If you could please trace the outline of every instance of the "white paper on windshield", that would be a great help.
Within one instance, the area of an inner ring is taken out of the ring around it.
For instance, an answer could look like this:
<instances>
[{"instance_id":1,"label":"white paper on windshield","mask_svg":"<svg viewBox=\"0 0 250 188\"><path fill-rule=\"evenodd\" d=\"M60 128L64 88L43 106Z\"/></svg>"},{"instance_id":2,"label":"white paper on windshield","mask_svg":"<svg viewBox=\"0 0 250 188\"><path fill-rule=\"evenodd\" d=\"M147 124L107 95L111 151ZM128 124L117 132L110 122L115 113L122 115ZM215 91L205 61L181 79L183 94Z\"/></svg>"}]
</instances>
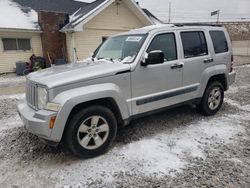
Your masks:
<instances>
[{"instance_id":1,"label":"white paper on windshield","mask_svg":"<svg viewBox=\"0 0 250 188\"><path fill-rule=\"evenodd\" d=\"M129 42L140 42L142 38L141 36L130 36L128 37L127 37L126 41Z\"/></svg>"}]
</instances>

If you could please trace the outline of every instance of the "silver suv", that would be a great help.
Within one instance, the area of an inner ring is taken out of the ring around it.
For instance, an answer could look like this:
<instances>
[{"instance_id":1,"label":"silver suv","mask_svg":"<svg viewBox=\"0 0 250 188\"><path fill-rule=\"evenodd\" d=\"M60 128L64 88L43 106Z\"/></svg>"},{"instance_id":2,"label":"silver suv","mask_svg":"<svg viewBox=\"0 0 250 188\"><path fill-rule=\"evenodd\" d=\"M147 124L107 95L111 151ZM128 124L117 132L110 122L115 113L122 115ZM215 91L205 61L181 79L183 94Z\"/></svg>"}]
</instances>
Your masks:
<instances>
[{"instance_id":1,"label":"silver suv","mask_svg":"<svg viewBox=\"0 0 250 188\"><path fill-rule=\"evenodd\" d=\"M93 157L101 154L108 150L116 136L117 130L139 116L146 115L150 113L183 104L195 104L199 112L205 115L213 115L222 107L224 93L235 80L235 73L232 68L233 60L230 38L225 28L218 26L196 26L158 25L134 30L111 37L106 41L94 52L92 57L82 63L76 63L54 67L30 74L27 79L26 101L21 102L18 106L19 113L27 130L45 140L51 145L56 145L62 141L74 155L81 157Z\"/></svg>"}]
</instances>

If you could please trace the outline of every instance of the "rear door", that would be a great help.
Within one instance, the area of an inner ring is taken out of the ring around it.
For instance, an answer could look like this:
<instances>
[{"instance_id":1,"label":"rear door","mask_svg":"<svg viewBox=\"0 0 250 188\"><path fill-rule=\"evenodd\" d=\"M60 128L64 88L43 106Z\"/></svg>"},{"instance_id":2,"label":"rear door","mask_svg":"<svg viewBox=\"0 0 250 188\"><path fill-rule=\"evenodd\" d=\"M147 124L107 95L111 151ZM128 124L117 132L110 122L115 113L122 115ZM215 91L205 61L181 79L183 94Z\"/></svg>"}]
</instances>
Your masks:
<instances>
[{"instance_id":1,"label":"rear door","mask_svg":"<svg viewBox=\"0 0 250 188\"><path fill-rule=\"evenodd\" d=\"M190 31L179 31L179 35L181 40L182 48L182 62L184 63L183 70L183 87L187 88L190 92L184 93L182 97L184 101L190 100L198 97L199 90L201 86L202 78L205 69L210 66L213 62L212 54L210 53L211 49L208 48L208 41L206 39L208 35L204 30L194 30Z\"/></svg>"}]
</instances>

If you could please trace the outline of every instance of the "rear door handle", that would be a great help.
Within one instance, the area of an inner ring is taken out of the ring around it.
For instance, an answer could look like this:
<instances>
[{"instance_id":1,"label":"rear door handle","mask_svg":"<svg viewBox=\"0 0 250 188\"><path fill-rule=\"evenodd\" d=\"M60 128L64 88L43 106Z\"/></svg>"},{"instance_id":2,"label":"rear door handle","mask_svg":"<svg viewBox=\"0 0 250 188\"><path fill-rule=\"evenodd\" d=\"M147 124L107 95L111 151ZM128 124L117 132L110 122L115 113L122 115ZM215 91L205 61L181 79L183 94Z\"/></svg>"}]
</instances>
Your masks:
<instances>
[{"instance_id":1,"label":"rear door handle","mask_svg":"<svg viewBox=\"0 0 250 188\"><path fill-rule=\"evenodd\" d=\"M203 62L205 63L209 63L213 62L213 58L207 58L206 60L205 58Z\"/></svg>"},{"instance_id":2,"label":"rear door handle","mask_svg":"<svg viewBox=\"0 0 250 188\"><path fill-rule=\"evenodd\" d=\"M178 63L180 64L175 64L171 65L171 69L178 69L183 68L184 63L183 65L183 63Z\"/></svg>"}]
</instances>

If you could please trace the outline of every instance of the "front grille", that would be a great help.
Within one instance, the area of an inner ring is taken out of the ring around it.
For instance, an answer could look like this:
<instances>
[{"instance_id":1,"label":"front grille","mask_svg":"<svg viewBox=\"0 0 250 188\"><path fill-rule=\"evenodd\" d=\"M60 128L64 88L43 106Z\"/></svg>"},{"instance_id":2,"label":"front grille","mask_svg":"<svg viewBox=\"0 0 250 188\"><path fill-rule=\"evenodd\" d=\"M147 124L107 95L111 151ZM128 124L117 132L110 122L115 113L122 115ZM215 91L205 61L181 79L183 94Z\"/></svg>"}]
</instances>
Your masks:
<instances>
[{"instance_id":1,"label":"front grille","mask_svg":"<svg viewBox=\"0 0 250 188\"><path fill-rule=\"evenodd\" d=\"M36 109L37 109L37 96L36 98L37 94L36 95L37 86L35 84L27 80L26 91L26 99L27 103L31 108Z\"/></svg>"}]
</instances>

